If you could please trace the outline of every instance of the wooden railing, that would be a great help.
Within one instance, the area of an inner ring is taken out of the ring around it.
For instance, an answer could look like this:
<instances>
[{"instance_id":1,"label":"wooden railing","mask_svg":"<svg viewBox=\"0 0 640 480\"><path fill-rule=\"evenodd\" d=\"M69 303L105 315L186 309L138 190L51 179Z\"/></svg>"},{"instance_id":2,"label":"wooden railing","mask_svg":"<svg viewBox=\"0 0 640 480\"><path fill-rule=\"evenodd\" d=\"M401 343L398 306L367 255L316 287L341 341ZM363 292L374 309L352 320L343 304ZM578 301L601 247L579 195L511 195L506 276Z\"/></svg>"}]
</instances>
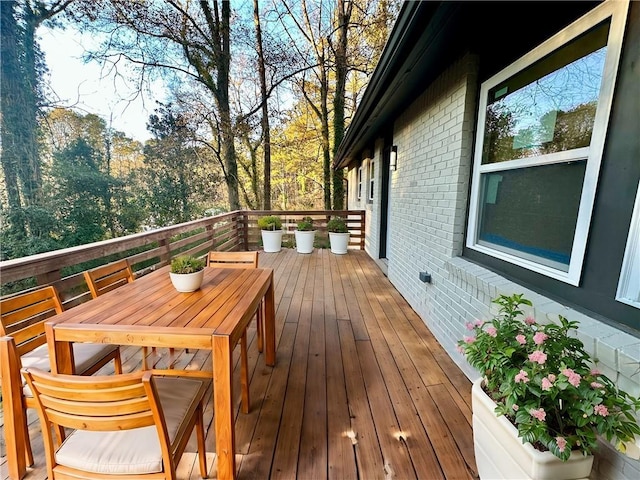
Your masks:
<instances>
[{"instance_id":1,"label":"wooden railing","mask_svg":"<svg viewBox=\"0 0 640 480\"><path fill-rule=\"evenodd\" d=\"M0 282L3 296L45 285L54 285L62 297L65 309L91 299L82 272L88 269L120 259L127 258L137 277L169 264L173 257L184 254L203 255L210 250L230 251L235 250L255 250L260 247L261 241L257 220L262 215L279 215L283 221L283 230L292 237L297 221L306 216L312 217L318 231L318 243L321 247L327 236L326 223L332 216L339 216L345 218L351 233L351 246L364 249L365 227L365 211L237 211L127 236L75 247L0 262Z\"/></svg>"}]
</instances>

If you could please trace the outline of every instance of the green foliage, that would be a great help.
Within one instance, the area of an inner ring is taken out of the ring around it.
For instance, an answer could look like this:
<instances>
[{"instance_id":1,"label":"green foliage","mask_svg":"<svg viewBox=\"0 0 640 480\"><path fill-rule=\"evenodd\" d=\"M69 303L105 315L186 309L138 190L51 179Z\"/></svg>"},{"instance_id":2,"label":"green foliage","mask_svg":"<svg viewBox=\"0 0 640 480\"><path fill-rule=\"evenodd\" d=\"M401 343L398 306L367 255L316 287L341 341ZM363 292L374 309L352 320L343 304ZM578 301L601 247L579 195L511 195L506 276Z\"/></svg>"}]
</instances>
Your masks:
<instances>
[{"instance_id":1,"label":"green foliage","mask_svg":"<svg viewBox=\"0 0 640 480\"><path fill-rule=\"evenodd\" d=\"M282 222L279 217L274 215L264 216L259 218L257 222L258 226L261 230L267 230L274 231L282 229Z\"/></svg>"},{"instance_id":2,"label":"green foliage","mask_svg":"<svg viewBox=\"0 0 640 480\"><path fill-rule=\"evenodd\" d=\"M171 266L171 272L179 274L188 274L197 272L204 269L205 265L205 260L194 256L179 256L172 259Z\"/></svg>"},{"instance_id":3,"label":"green foliage","mask_svg":"<svg viewBox=\"0 0 640 480\"><path fill-rule=\"evenodd\" d=\"M575 334L578 324L560 316L558 323L540 324L532 317L525 317L520 305L532 306L531 302L518 293L511 296L502 295L493 301L500 307L498 313L492 320L471 322L466 326L473 334L458 342L458 347L472 366L479 370L484 377L485 390L497 404L496 414L507 416L516 427L523 442L529 442L538 447L543 446L565 462L573 449L589 454L598 447L596 433L615 443L617 448L623 451L626 442L633 441L634 435L640 435L640 429L634 416L640 409L640 401L621 390L606 376L593 367L593 361Z\"/></svg>"},{"instance_id":4,"label":"green foliage","mask_svg":"<svg viewBox=\"0 0 640 480\"><path fill-rule=\"evenodd\" d=\"M345 221L340 217L334 217L327 222L327 231L333 233L347 233L348 231Z\"/></svg>"},{"instance_id":5,"label":"green foliage","mask_svg":"<svg viewBox=\"0 0 640 480\"><path fill-rule=\"evenodd\" d=\"M307 216L297 222L297 230L300 231L313 231L314 229L313 224L313 220L312 218Z\"/></svg>"}]
</instances>

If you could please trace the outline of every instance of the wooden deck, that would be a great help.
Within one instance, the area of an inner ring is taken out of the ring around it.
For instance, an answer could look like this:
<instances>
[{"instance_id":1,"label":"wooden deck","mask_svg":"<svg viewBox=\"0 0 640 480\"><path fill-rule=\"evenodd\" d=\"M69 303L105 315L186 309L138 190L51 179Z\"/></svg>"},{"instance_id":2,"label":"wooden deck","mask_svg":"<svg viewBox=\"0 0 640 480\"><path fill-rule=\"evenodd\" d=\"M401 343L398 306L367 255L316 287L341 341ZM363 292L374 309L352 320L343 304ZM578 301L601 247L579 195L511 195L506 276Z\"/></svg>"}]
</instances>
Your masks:
<instances>
[{"instance_id":1,"label":"wooden deck","mask_svg":"<svg viewBox=\"0 0 640 480\"><path fill-rule=\"evenodd\" d=\"M275 368L266 367L255 345L255 322L250 332L251 412L246 415L238 412L236 423L238 475L239 479L412 479L458 479L477 478L473 449L470 402L470 383L437 342L421 320L364 251L352 250L345 256L332 255L328 250L316 250L310 255L300 255L290 248L276 254L260 253L260 266L275 268L277 363ZM154 358L159 369L171 362L178 368L210 368L209 351L177 351L173 357L160 350ZM25 478L31 480L47 478L37 416L30 410L30 432L36 462ZM186 453L179 467L179 478L199 478L195 453ZM126 347L122 351L125 370L138 369L141 363L140 350ZM213 410L209 407L205 419L208 424L208 451L214 452ZM5 456L0 458L1 480L8 478ZM213 453L209 459L212 479L216 476ZM196 452L194 439L188 452ZM236 392L240 394L238 374Z\"/></svg>"}]
</instances>

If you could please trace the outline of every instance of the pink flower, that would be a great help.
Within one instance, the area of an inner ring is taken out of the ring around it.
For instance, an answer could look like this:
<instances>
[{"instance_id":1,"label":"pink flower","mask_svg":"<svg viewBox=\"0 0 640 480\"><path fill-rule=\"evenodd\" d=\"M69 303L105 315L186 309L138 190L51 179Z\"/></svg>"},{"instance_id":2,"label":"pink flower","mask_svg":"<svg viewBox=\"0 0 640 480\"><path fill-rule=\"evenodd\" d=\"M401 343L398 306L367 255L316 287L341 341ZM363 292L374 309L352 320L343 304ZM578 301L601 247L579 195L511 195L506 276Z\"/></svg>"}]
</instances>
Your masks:
<instances>
[{"instance_id":1,"label":"pink flower","mask_svg":"<svg viewBox=\"0 0 640 480\"><path fill-rule=\"evenodd\" d=\"M543 351L537 350L532 353L528 357L531 362L535 362L541 365L542 365L546 362L547 358L547 353L546 355Z\"/></svg>"},{"instance_id":2,"label":"pink flower","mask_svg":"<svg viewBox=\"0 0 640 480\"><path fill-rule=\"evenodd\" d=\"M491 326L486 329L487 334L491 336L492 337L496 337L497 335L497 330L495 327Z\"/></svg>"},{"instance_id":3,"label":"pink flower","mask_svg":"<svg viewBox=\"0 0 640 480\"><path fill-rule=\"evenodd\" d=\"M556 378L557 377L553 374L549 374L547 377L551 383L555 382Z\"/></svg>"},{"instance_id":4,"label":"pink flower","mask_svg":"<svg viewBox=\"0 0 640 480\"><path fill-rule=\"evenodd\" d=\"M605 405L599 404L594 407L594 413L601 416L605 417L609 415L608 409Z\"/></svg>"},{"instance_id":5,"label":"pink flower","mask_svg":"<svg viewBox=\"0 0 640 480\"><path fill-rule=\"evenodd\" d=\"M519 405L515 404L512 407L513 410L517 412L519 409Z\"/></svg>"},{"instance_id":6,"label":"pink flower","mask_svg":"<svg viewBox=\"0 0 640 480\"><path fill-rule=\"evenodd\" d=\"M525 319L525 323L528 325L532 325L536 323L535 318L532 316L527 316Z\"/></svg>"},{"instance_id":7,"label":"pink flower","mask_svg":"<svg viewBox=\"0 0 640 480\"><path fill-rule=\"evenodd\" d=\"M553 388L553 384L552 382L548 377L544 377L542 380L541 386L542 390L547 391L551 390L552 386Z\"/></svg>"},{"instance_id":8,"label":"pink flower","mask_svg":"<svg viewBox=\"0 0 640 480\"><path fill-rule=\"evenodd\" d=\"M469 322L465 324L467 325L466 326L467 330L471 330L470 331L474 329L474 324L470 322Z\"/></svg>"},{"instance_id":9,"label":"pink flower","mask_svg":"<svg viewBox=\"0 0 640 480\"><path fill-rule=\"evenodd\" d=\"M556 437L556 439L555 439L558 446L558 448L560 452L564 452L567 442L565 438L563 437Z\"/></svg>"},{"instance_id":10,"label":"pink flower","mask_svg":"<svg viewBox=\"0 0 640 480\"><path fill-rule=\"evenodd\" d=\"M590 384L591 388L595 389L599 389L604 387L604 385L600 383L597 382L593 382Z\"/></svg>"},{"instance_id":11,"label":"pink flower","mask_svg":"<svg viewBox=\"0 0 640 480\"><path fill-rule=\"evenodd\" d=\"M540 409L531 409L529 412L531 416L532 416L540 421L544 422L546 417L546 413L543 408L538 408Z\"/></svg>"},{"instance_id":12,"label":"pink flower","mask_svg":"<svg viewBox=\"0 0 640 480\"><path fill-rule=\"evenodd\" d=\"M518 342L519 343L522 345L526 344L526 338L524 335L520 334L521 335L517 335L515 338Z\"/></svg>"},{"instance_id":13,"label":"pink flower","mask_svg":"<svg viewBox=\"0 0 640 480\"><path fill-rule=\"evenodd\" d=\"M526 383L529 381L529 380L527 372L523 371L525 370L520 370L520 372L516 375L514 379L516 383L521 383L519 382Z\"/></svg>"},{"instance_id":14,"label":"pink flower","mask_svg":"<svg viewBox=\"0 0 640 480\"><path fill-rule=\"evenodd\" d=\"M465 353L464 348L462 348L459 344L458 346L457 344L456 349L460 354L464 354Z\"/></svg>"},{"instance_id":15,"label":"pink flower","mask_svg":"<svg viewBox=\"0 0 640 480\"><path fill-rule=\"evenodd\" d=\"M468 344L471 344L475 342L476 338L474 337L465 336L464 338L464 342Z\"/></svg>"},{"instance_id":16,"label":"pink flower","mask_svg":"<svg viewBox=\"0 0 640 480\"><path fill-rule=\"evenodd\" d=\"M564 369L561 373L567 377L570 384L571 384L575 387L579 386L581 380L581 376L573 371L572 369L566 368L568 369Z\"/></svg>"},{"instance_id":17,"label":"pink flower","mask_svg":"<svg viewBox=\"0 0 640 480\"><path fill-rule=\"evenodd\" d=\"M601 371L597 369L593 368L590 372L592 375L596 376L601 374Z\"/></svg>"},{"instance_id":18,"label":"pink flower","mask_svg":"<svg viewBox=\"0 0 640 480\"><path fill-rule=\"evenodd\" d=\"M538 332L534 335L533 339L535 344L537 345L541 345L548 337L548 335L542 332Z\"/></svg>"},{"instance_id":19,"label":"pink flower","mask_svg":"<svg viewBox=\"0 0 640 480\"><path fill-rule=\"evenodd\" d=\"M475 326L478 327L482 327L483 324L484 326L484 321L482 320L476 320L474 323Z\"/></svg>"}]
</instances>

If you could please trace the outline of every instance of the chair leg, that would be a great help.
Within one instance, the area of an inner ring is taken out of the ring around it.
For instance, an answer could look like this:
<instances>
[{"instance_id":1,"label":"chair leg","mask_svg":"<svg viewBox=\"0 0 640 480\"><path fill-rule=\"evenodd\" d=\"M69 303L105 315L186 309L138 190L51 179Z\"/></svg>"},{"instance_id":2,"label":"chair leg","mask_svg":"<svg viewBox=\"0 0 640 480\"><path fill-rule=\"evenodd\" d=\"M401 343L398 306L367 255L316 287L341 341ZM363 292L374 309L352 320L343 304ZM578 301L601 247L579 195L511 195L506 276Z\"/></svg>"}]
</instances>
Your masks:
<instances>
[{"instance_id":1,"label":"chair leg","mask_svg":"<svg viewBox=\"0 0 640 480\"><path fill-rule=\"evenodd\" d=\"M196 427L196 431L198 447L198 451L200 471L202 478L208 478L206 455L205 433L204 430L203 409L202 402L198 407Z\"/></svg>"},{"instance_id":2,"label":"chair leg","mask_svg":"<svg viewBox=\"0 0 640 480\"><path fill-rule=\"evenodd\" d=\"M34 465L34 458L32 449L30 441L28 425L27 418L26 409L24 412L24 420L25 450L26 466L30 466ZM6 434L6 429L5 432Z\"/></svg>"},{"instance_id":3,"label":"chair leg","mask_svg":"<svg viewBox=\"0 0 640 480\"><path fill-rule=\"evenodd\" d=\"M142 348L142 370L148 370L147 358L148 352L148 348L144 346Z\"/></svg>"},{"instance_id":4,"label":"chair leg","mask_svg":"<svg viewBox=\"0 0 640 480\"><path fill-rule=\"evenodd\" d=\"M122 366L122 362L120 353L120 349L118 348L115 355L114 360L114 368L115 374L121 374L123 373Z\"/></svg>"},{"instance_id":5,"label":"chair leg","mask_svg":"<svg viewBox=\"0 0 640 480\"><path fill-rule=\"evenodd\" d=\"M247 348L247 334L245 329L241 338L241 379L242 401L242 412L246 414L249 413L250 407L249 384L248 359Z\"/></svg>"}]
</instances>

